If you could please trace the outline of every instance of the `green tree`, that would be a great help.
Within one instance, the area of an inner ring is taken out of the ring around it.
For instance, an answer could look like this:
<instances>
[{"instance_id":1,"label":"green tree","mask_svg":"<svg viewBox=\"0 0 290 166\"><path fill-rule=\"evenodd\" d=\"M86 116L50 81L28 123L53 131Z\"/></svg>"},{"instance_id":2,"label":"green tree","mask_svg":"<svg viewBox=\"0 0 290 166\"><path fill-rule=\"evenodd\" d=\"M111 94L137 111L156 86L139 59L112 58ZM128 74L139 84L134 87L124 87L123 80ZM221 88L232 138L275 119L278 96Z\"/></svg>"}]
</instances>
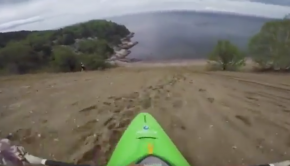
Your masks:
<instances>
[{"instance_id":1,"label":"green tree","mask_svg":"<svg viewBox=\"0 0 290 166\"><path fill-rule=\"evenodd\" d=\"M50 37L49 33L43 33L37 32L39 33L33 33L27 36L26 40L22 40L27 43L32 47L34 51L38 52L42 52L43 55L48 56L51 54L51 42L49 38Z\"/></svg>"},{"instance_id":2,"label":"green tree","mask_svg":"<svg viewBox=\"0 0 290 166\"><path fill-rule=\"evenodd\" d=\"M39 68L43 61L41 57L37 56L35 51L27 44L22 42L10 42L6 47L1 49L0 52L0 67L1 69L11 73L18 74L23 74L28 72L33 71Z\"/></svg>"},{"instance_id":3,"label":"green tree","mask_svg":"<svg viewBox=\"0 0 290 166\"><path fill-rule=\"evenodd\" d=\"M88 40L83 40L85 41L81 41L77 44L79 44L78 49L78 51L85 53L91 54L92 53L96 52L97 50L97 45L96 41Z\"/></svg>"},{"instance_id":4,"label":"green tree","mask_svg":"<svg viewBox=\"0 0 290 166\"><path fill-rule=\"evenodd\" d=\"M58 44L65 45L69 45L74 44L75 41L75 37L73 33L64 33L66 34L62 34L62 35L58 37Z\"/></svg>"},{"instance_id":5,"label":"green tree","mask_svg":"<svg viewBox=\"0 0 290 166\"><path fill-rule=\"evenodd\" d=\"M107 60L105 59L100 56L96 54L90 54L88 55L82 55L80 56L80 60L85 66L87 70L102 70L106 68L111 67L111 65L105 61Z\"/></svg>"},{"instance_id":6,"label":"green tree","mask_svg":"<svg viewBox=\"0 0 290 166\"><path fill-rule=\"evenodd\" d=\"M107 67L104 59L108 59L112 55L114 51L110 46L120 43L120 39L124 37L130 33L126 27L110 21L102 20L93 20L90 21L61 28L57 30L33 31L23 31L0 33L0 70L7 72L20 73L27 73L41 70L54 69L59 72L68 71L75 71L80 69L80 58L88 58L87 62L88 66L97 66L99 67L91 67L96 69L103 68L99 66ZM79 50L75 49L76 43L76 39L86 40ZM90 40L89 38L98 39L96 40ZM90 59L92 62L88 63Z\"/></svg>"},{"instance_id":7,"label":"green tree","mask_svg":"<svg viewBox=\"0 0 290 166\"><path fill-rule=\"evenodd\" d=\"M78 51L82 52L83 53L90 54L95 53L101 56L101 57L106 59L110 57L114 52L114 50L109 46L105 40L86 40L79 42L79 46Z\"/></svg>"},{"instance_id":8,"label":"green tree","mask_svg":"<svg viewBox=\"0 0 290 166\"><path fill-rule=\"evenodd\" d=\"M209 60L212 61L214 61L217 66L218 64L218 68L222 69L223 70L233 70L245 65L245 57L243 53L239 50L237 46L233 45L230 41L226 40L219 40L216 45L214 49L209 56Z\"/></svg>"},{"instance_id":9,"label":"green tree","mask_svg":"<svg viewBox=\"0 0 290 166\"><path fill-rule=\"evenodd\" d=\"M264 24L259 33L252 37L249 43L249 47L248 49L250 54L255 62L259 65L261 69L266 70L290 70L290 21L285 18L284 20L274 21L268 22Z\"/></svg>"},{"instance_id":10,"label":"green tree","mask_svg":"<svg viewBox=\"0 0 290 166\"><path fill-rule=\"evenodd\" d=\"M53 49L53 57L52 66L56 71L67 72L71 72L75 71L80 70L80 62L78 59L76 54L68 48L67 48L63 46L58 46Z\"/></svg>"}]
</instances>

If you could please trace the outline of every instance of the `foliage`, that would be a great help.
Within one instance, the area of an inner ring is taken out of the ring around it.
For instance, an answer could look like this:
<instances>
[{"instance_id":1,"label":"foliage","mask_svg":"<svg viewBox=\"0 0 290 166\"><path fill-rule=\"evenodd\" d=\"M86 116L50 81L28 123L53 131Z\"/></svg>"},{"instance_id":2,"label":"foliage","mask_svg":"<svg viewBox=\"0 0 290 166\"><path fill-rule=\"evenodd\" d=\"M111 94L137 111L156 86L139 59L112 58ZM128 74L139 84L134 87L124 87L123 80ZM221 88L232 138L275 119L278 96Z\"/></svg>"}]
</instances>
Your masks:
<instances>
[{"instance_id":1,"label":"foliage","mask_svg":"<svg viewBox=\"0 0 290 166\"><path fill-rule=\"evenodd\" d=\"M117 24L113 22L104 20L95 20L84 23L82 23L66 27L57 30L37 31L24 31L0 33L0 69L2 73L4 72L8 73L21 74L47 69L61 72L76 71L80 70L80 62L83 58L87 61L92 60L92 62L87 62L90 66L95 66L87 69L95 69L104 68L110 66L105 64L105 60L109 58L115 51L109 46L118 44L122 38L129 34L129 30L125 26Z\"/></svg>"},{"instance_id":2,"label":"foliage","mask_svg":"<svg viewBox=\"0 0 290 166\"><path fill-rule=\"evenodd\" d=\"M284 20L274 21L268 22L264 24L259 33L252 37L249 43L249 52L254 60L259 66L263 70L272 70L281 71L290 70L290 21L285 18Z\"/></svg>"},{"instance_id":3,"label":"foliage","mask_svg":"<svg viewBox=\"0 0 290 166\"><path fill-rule=\"evenodd\" d=\"M5 72L18 73L20 74L29 72L32 70L39 68L41 64L45 63L45 57L41 56L37 56L37 52L34 51L27 43L15 42L11 42L4 48L0 50L0 67L1 69L7 71Z\"/></svg>"},{"instance_id":4,"label":"foliage","mask_svg":"<svg viewBox=\"0 0 290 166\"><path fill-rule=\"evenodd\" d=\"M216 45L214 49L210 55L209 56L209 60L215 62L214 64L210 64L216 67L216 69L227 70L234 70L244 65L245 65L245 57L243 53L234 45L227 40L219 40Z\"/></svg>"},{"instance_id":5,"label":"foliage","mask_svg":"<svg viewBox=\"0 0 290 166\"><path fill-rule=\"evenodd\" d=\"M107 45L106 41L102 40L85 40L80 42L79 41L78 51L89 54L93 54L94 53L99 54L102 58L106 59L115 52L114 51L112 48Z\"/></svg>"},{"instance_id":6,"label":"foliage","mask_svg":"<svg viewBox=\"0 0 290 166\"><path fill-rule=\"evenodd\" d=\"M119 44L121 38L129 34L129 30L123 25L119 25L116 23L110 21L102 20L98 20L96 21L95 20L84 23L77 24L60 29L56 31L52 34L52 39L55 40L60 44L68 45L73 43L72 39L77 39L93 37L98 37L98 39L103 39L107 41L112 44Z\"/></svg>"},{"instance_id":7,"label":"foliage","mask_svg":"<svg viewBox=\"0 0 290 166\"><path fill-rule=\"evenodd\" d=\"M76 71L80 69L80 63L78 59L76 54L71 50L62 46L58 46L53 49L53 53L52 62L51 60L52 65L56 71L67 72L71 72Z\"/></svg>"},{"instance_id":8,"label":"foliage","mask_svg":"<svg viewBox=\"0 0 290 166\"><path fill-rule=\"evenodd\" d=\"M106 68L110 67L112 66L108 63L106 63L105 59L103 57L99 56L96 54L89 54L91 55L81 56L80 58L81 62L85 65L87 70L102 70Z\"/></svg>"},{"instance_id":9,"label":"foliage","mask_svg":"<svg viewBox=\"0 0 290 166\"><path fill-rule=\"evenodd\" d=\"M19 32L14 32L0 33L0 48L5 47L7 43L9 43L11 41L16 41L25 39L29 34L33 33L33 31L17 31Z\"/></svg>"}]
</instances>

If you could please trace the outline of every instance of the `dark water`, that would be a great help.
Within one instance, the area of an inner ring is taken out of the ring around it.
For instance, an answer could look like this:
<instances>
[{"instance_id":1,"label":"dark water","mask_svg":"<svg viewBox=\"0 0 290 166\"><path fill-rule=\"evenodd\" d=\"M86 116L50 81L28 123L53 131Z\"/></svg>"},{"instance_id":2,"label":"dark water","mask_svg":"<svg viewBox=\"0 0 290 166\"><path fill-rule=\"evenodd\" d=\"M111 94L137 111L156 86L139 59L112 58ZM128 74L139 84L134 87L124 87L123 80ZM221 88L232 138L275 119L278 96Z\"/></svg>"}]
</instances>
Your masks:
<instances>
[{"instance_id":1,"label":"dark water","mask_svg":"<svg viewBox=\"0 0 290 166\"><path fill-rule=\"evenodd\" d=\"M249 38L259 31L262 25L271 19L226 14L210 13L186 12L173 12L153 13L133 15L110 18L110 20L126 25L131 31L136 33L134 39L132 40L139 41L139 44L132 49L131 58L137 58L145 60L158 60L181 59L194 59L205 58L206 56L212 49L218 39L228 39L239 46L242 49L246 49Z\"/></svg>"}]
</instances>

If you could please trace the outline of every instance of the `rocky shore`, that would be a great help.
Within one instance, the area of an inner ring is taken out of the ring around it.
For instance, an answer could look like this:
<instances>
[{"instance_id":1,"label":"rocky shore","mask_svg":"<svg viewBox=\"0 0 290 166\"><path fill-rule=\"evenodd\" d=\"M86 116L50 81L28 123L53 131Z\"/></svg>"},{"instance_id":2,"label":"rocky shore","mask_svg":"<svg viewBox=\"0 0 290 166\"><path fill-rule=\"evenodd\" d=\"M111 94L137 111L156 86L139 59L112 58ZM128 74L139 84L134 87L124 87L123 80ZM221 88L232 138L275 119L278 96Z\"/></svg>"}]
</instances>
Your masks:
<instances>
[{"instance_id":1,"label":"rocky shore","mask_svg":"<svg viewBox=\"0 0 290 166\"><path fill-rule=\"evenodd\" d=\"M115 64L115 63L122 62L133 62L138 61L137 59L129 58L126 57L131 53L131 48L138 44L138 42L136 41L132 41L130 40L134 37L134 33L133 32L131 33L125 37L121 39L121 44L118 45L113 47L115 53L108 60L108 62Z\"/></svg>"},{"instance_id":2,"label":"rocky shore","mask_svg":"<svg viewBox=\"0 0 290 166\"><path fill-rule=\"evenodd\" d=\"M134 37L134 33L132 32L125 37L121 39L121 44L113 46L112 45L110 46L114 49L114 53L107 61L111 63L114 63L115 61L130 62L138 61L137 59L129 58L126 57L131 53L131 48L138 44L138 42L136 41L132 41L130 40ZM96 37L88 37L90 38L76 39L74 44L69 46L63 45L61 46L69 48L73 51L78 54L80 54L80 52L78 52L78 50L80 42L87 40L98 40L98 38Z\"/></svg>"}]
</instances>

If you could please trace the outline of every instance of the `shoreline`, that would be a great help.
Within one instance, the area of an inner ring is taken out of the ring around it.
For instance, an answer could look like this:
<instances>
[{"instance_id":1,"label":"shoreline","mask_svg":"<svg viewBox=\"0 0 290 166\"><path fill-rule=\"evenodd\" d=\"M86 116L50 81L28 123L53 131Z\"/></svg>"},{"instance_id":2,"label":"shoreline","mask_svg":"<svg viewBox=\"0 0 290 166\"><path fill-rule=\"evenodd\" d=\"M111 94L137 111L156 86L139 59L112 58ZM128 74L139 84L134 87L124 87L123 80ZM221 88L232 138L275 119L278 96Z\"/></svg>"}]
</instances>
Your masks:
<instances>
[{"instance_id":1,"label":"shoreline","mask_svg":"<svg viewBox=\"0 0 290 166\"><path fill-rule=\"evenodd\" d=\"M170 60L152 61L141 61L128 63L124 62L118 62L117 64L124 67L159 67L180 66L192 66L205 67L207 64L207 59L197 59L187 60L177 59L175 60Z\"/></svg>"},{"instance_id":2,"label":"shoreline","mask_svg":"<svg viewBox=\"0 0 290 166\"><path fill-rule=\"evenodd\" d=\"M118 46L113 46L114 52L114 53L107 61L112 64L115 64L119 62L119 61L125 63L135 62L139 60L132 58L126 58L131 54L131 50L130 49L137 45L140 42L136 41L134 41L130 40L134 37L135 33L134 32L130 32L127 36L121 39L121 44L117 45Z\"/></svg>"}]
</instances>

